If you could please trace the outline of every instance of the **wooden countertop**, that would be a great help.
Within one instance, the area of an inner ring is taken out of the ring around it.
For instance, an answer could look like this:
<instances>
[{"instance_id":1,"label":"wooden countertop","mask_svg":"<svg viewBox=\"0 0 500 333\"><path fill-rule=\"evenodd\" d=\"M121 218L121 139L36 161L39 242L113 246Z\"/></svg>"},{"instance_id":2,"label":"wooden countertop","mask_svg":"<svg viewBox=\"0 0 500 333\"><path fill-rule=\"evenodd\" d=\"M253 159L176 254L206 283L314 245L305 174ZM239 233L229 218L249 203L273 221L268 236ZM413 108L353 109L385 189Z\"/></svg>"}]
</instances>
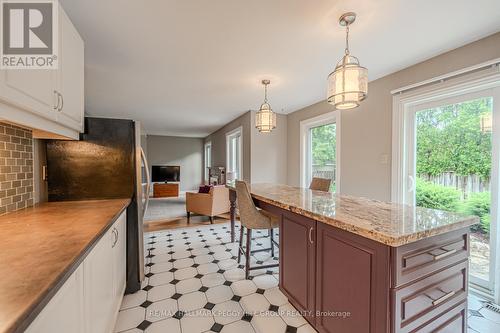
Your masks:
<instances>
[{"instance_id":1,"label":"wooden countertop","mask_svg":"<svg viewBox=\"0 0 500 333\"><path fill-rule=\"evenodd\" d=\"M250 191L253 198L332 226L345 230L390 246L396 247L430 237L470 226L479 222L479 218L472 216L466 216L456 213L380 201L363 198L318 191L278 184L257 183L250 185ZM227 187L234 190L234 184L228 184Z\"/></svg>"},{"instance_id":2,"label":"wooden countertop","mask_svg":"<svg viewBox=\"0 0 500 333\"><path fill-rule=\"evenodd\" d=\"M16 332L24 330L77 267L95 244L130 203L130 199L117 199L115 200L100 200L45 203L0 217L0 332Z\"/></svg>"}]
</instances>

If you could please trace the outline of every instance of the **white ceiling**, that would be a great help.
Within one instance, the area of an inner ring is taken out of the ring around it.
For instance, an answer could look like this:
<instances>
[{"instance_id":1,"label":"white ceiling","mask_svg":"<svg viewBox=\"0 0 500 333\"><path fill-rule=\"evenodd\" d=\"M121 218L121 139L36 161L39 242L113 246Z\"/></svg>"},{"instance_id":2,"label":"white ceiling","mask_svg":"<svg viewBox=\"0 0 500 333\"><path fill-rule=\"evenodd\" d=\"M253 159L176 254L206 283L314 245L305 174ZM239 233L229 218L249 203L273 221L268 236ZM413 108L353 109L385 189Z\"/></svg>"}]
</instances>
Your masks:
<instances>
[{"instance_id":1,"label":"white ceiling","mask_svg":"<svg viewBox=\"0 0 500 333\"><path fill-rule=\"evenodd\" d=\"M86 83L86 110L90 115L136 119L142 121L147 134L153 134L203 137L250 109L257 109L264 98L260 79L270 78L269 99L274 111L288 113L324 99L326 91L326 78L344 52L344 30L336 24L341 12L356 11L358 19L351 29L351 51L369 71L370 81L500 30L500 1L494 0L254 0L60 0L85 41Z\"/></svg>"}]
</instances>

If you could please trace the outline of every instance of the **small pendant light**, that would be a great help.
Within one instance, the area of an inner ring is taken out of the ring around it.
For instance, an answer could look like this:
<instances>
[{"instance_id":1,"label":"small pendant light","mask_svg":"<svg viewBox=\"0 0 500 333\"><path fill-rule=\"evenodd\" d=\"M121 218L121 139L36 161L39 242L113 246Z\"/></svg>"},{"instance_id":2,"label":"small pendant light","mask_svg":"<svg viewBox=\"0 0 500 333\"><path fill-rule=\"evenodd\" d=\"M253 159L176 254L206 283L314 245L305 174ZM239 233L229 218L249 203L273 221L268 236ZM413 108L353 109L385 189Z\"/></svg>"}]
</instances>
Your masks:
<instances>
[{"instance_id":1,"label":"small pendant light","mask_svg":"<svg viewBox=\"0 0 500 333\"><path fill-rule=\"evenodd\" d=\"M255 127L262 133L270 133L276 126L276 114L272 110L267 100L267 87L270 83L270 80L262 80L262 84L264 85L265 89L264 103L260 107L259 111L257 111L255 121Z\"/></svg>"},{"instance_id":2,"label":"small pendant light","mask_svg":"<svg viewBox=\"0 0 500 333\"><path fill-rule=\"evenodd\" d=\"M349 26L356 20L356 13L350 12L342 15L339 20L339 24L346 27L346 40L345 55L337 64L334 71L328 77L328 84L327 99L328 103L334 105L336 109L351 109L359 106L361 102L367 97L368 81L368 70L360 65L358 59L350 54L349 47Z\"/></svg>"}]
</instances>

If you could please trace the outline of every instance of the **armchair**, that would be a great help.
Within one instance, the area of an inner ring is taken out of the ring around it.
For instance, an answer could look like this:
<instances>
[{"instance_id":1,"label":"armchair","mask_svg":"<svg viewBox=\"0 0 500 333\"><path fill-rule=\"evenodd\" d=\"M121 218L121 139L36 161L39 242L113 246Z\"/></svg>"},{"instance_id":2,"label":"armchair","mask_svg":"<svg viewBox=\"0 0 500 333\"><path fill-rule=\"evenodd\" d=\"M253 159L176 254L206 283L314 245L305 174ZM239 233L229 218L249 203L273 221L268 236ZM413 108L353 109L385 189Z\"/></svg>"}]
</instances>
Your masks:
<instances>
[{"instance_id":1,"label":"armchair","mask_svg":"<svg viewBox=\"0 0 500 333\"><path fill-rule=\"evenodd\" d=\"M191 213L209 216L210 222L213 223L213 217L224 213L228 213L230 209L229 194L229 190L223 185L219 186L213 186L208 193L202 193L186 192L186 202L187 222L190 223L190 217Z\"/></svg>"}]
</instances>

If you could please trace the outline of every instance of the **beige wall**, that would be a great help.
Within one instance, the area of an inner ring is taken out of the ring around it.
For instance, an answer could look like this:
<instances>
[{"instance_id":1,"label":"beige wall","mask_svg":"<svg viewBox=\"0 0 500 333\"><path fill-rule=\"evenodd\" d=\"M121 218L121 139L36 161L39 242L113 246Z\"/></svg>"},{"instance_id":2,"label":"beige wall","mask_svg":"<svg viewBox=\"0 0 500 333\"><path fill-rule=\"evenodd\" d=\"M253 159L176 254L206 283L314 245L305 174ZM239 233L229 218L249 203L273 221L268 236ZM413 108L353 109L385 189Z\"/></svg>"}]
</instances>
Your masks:
<instances>
[{"instance_id":1,"label":"beige wall","mask_svg":"<svg viewBox=\"0 0 500 333\"><path fill-rule=\"evenodd\" d=\"M500 57L500 32L496 34L433 58L369 83L369 97L357 109L343 111L341 119L341 179L342 193L384 200L390 200L391 179L391 141L392 99L391 90L489 60ZM334 110L331 106L323 101L292 113L288 117L288 184L293 185L298 185L300 180L299 169L300 158L299 153L299 126L301 120L310 118ZM384 161L386 154L388 159Z\"/></svg>"},{"instance_id":2,"label":"beige wall","mask_svg":"<svg viewBox=\"0 0 500 333\"><path fill-rule=\"evenodd\" d=\"M197 189L202 182L203 160L203 138L197 138L148 135L146 148L147 154L147 158L150 168L153 165L176 165L180 166L180 190L184 191L189 190Z\"/></svg>"},{"instance_id":3,"label":"beige wall","mask_svg":"<svg viewBox=\"0 0 500 333\"><path fill-rule=\"evenodd\" d=\"M261 133L255 129L255 111L253 111L251 117L252 127L251 148L251 183L265 182L270 183L280 183L285 184L287 180L287 115L277 114L277 127L270 133Z\"/></svg>"},{"instance_id":4,"label":"beige wall","mask_svg":"<svg viewBox=\"0 0 500 333\"><path fill-rule=\"evenodd\" d=\"M212 166L222 166L226 167L226 133L227 133L241 126L242 127L243 149L243 178L248 181L250 181L251 177L250 154L251 156L251 112L248 111L215 132L205 138L205 142L212 142Z\"/></svg>"}]
</instances>

